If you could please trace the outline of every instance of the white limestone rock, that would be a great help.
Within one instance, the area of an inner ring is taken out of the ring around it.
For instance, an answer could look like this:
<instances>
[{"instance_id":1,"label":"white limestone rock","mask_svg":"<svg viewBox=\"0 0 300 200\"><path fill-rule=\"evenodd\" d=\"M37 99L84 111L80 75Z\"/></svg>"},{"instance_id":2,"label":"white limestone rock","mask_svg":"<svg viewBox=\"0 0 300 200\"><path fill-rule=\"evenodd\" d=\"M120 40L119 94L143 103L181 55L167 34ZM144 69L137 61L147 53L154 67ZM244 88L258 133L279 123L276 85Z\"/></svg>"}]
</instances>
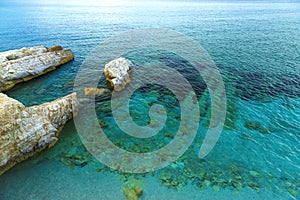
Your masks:
<instances>
[{"instance_id":1,"label":"white limestone rock","mask_svg":"<svg viewBox=\"0 0 300 200\"><path fill-rule=\"evenodd\" d=\"M15 60L26 56L33 55L39 55L48 51L46 47L42 46L37 46L33 47L28 47L30 48L24 47L18 50L11 50L4 52L0 52L0 58L2 58L1 57L5 58L2 60L2 62L4 61L11 60ZM1 60L1 59L0 60L0 64L1 62Z\"/></svg>"},{"instance_id":2,"label":"white limestone rock","mask_svg":"<svg viewBox=\"0 0 300 200\"><path fill-rule=\"evenodd\" d=\"M50 52L46 47L40 46L37 47L23 48L19 50L12 50L0 53L0 91L4 91L10 89L16 84L21 82L26 81L46 73L53 70L57 67L70 61L74 59L74 56L71 50L59 50L58 46L50 48Z\"/></svg>"},{"instance_id":3,"label":"white limestone rock","mask_svg":"<svg viewBox=\"0 0 300 200\"><path fill-rule=\"evenodd\" d=\"M106 78L114 89L116 91L120 91L125 88L125 87L129 82L130 84L130 77L129 73L133 66L132 62L125 58L121 58L123 57L116 59L111 61L105 65L104 73L106 77Z\"/></svg>"},{"instance_id":4,"label":"white limestone rock","mask_svg":"<svg viewBox=\"0 0 300 200\"><path fill-rule=\"evenodd\" d=\"M47 148L49 148L55 144L58 139L58 135L61 129L63 128L67 121L77 114L78 104L77 98L75 93L69 95L51 102L35 106L26 107L18 101L9 97L1 92L0 94L0 175L16 164L26 159L36 153Z\"/></svg>"}]
</instances>

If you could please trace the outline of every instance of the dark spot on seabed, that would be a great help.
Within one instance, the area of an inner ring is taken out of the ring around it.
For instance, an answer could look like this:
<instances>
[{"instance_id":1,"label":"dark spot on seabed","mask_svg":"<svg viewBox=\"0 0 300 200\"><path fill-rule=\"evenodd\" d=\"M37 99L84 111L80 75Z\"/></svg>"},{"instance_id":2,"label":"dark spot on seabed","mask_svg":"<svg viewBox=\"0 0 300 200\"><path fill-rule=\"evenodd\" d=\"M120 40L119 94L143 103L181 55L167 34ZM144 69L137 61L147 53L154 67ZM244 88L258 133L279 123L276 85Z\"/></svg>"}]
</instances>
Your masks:
<instances>
[{"instance_id":1,"label":"dark spot on seabed","mask_svg":"<svg viewBox=\"0 0 300 200\"><path fill-rule=\"evenodd\" d=\"M253 121L255 122L245 122L244 125L247 129L254 130L258 130L260 127L261 126L259 122Z\"/></svg>"},{"instance_id":2,"label":"dark spot on seabed","mask_svg":"<svg viewBox=\"0 0 300 200\"><path fill-rule=\"evenodd\" d=\"M199 98L206 88L207 87L201 76L201 75L188 61L180 57L175 55L161 54L159 58L159 60L169 67L172 68L176 69L191 85L196 94L197 98Z\"/></svg>"},{"instance_id":3,"label":"dark spot on seabed","mask_svg":"<svg viewBox=\"0 0 300 200\"><path fill-rule=\"evenodd\" d=\"M241 99L246 100L260 100L264 101L268 99L273 99L273 97L300 97L300 74L279 74L260 72L254 72L242 71L234 69L231 69L220 66L218 66L223 72L224 76L228 76L230 80L231 79L235 80L236 84L236 93Z\"/></svg>"},{"instance_id":4,"label":"dark spot on seabed","mask_svg":"<svg viewBox=\"0 0 300 200\"><path fill-rule=\"evenodd\" d=\"M253 100L264 101L264 102L277 97L300 97L300 74L280 74L260 72L256 72L242 71L235 69L224 67L218 65L217 67L219 68L222 74L224 80L229 79L233 79L236 83L236 95L240 98L244 100ZM166 54L165 53L160 55L159 60L168 66L173 68L183 75L184 78L188 80L195 92L198 99L205 90L207 86L203 80L202 81L201 75L188 61L178 56ZM226 81L225 86L226 88Z\"/></svg>"},{"instance_id":5,"label":"dark spot on seabed","mask_svg":"<svg viewBox=\"0 0 300 200\"><path fill-rule=\"evenodd\" d=\"M285 177L284 177L280 177L280 180L284 180L285 181L289 179Z\"/></svg>"}]
</instances>

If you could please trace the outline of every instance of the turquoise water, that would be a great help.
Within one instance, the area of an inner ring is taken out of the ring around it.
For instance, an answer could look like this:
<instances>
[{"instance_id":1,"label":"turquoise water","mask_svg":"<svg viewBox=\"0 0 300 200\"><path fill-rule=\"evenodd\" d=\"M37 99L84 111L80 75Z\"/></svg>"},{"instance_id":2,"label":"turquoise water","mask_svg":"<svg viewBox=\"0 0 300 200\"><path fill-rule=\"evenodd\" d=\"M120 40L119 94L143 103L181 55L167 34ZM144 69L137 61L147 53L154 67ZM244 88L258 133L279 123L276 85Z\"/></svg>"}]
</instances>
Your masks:
<instances>
[{"instance_id":1,"label":"turquoise water","mask_svg":"<svg viewBox=\"0 0 300 200\"><path fill-rule=\"evenodd\" d=\"M187 152L170 166L152 173L140 174L129 174L119 173L105 166L91 156L81 142L72 121L63 129L59 142L52 149L45 151L15 167L0 177L0 199L125 199L121 187L133 178L142 181L144 192L140 199L299 199L300 191L300 131L300 3L141 3L120 6L77 6L0 4L0 34L0 51L38 45L52 46L61 45L74 51L75 60L50 73L26 83L19 84L6 93L28 106L50 101L72 92L76 73L89 52L104 40L118 33L134 29L152 27L173 29L194 39L206 49L218 67L224 79L227 95L227 117L224 130L217 144L211 153L202 160L197 157L197 153L204 137L210 114L210 100L204 84L182 60L168 55L152 56L149 52L146 56L126 55L136 64L141 64L150 59L162 60L169 66L181 71L194 86L201 103L201 119L197 137ZM147 125L149 118L147 113L152 103L159 102L166 107L170 116L164 129L156 136L143 142L128 136L115 126L108 101L103 100L95 104L99 120L108 137L118 146L134 152L146 152L160 148L172 140L178 127L179 115L178 101L166 90L148 86L137 91L130 102L132 116L139 125Z\"/></svg>"}]
</instances>

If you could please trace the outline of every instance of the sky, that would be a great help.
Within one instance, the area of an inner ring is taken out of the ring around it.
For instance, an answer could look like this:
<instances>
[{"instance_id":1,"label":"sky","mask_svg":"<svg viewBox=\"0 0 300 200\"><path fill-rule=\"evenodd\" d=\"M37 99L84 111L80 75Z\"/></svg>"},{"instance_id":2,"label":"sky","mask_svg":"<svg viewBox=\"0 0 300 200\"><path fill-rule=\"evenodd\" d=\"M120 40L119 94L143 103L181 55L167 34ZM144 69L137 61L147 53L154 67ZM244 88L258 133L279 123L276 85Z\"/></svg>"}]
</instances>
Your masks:
<instances>
[{"instance_id":1,"label":"sky","mask_svg":"<svg viewBox=\"0 0 300 200\"><path fill-rule=\"evenodd\" d=\"M25 0L27 1L19 0L0 0L0 6L3 5L8 4L6 5L13 4L25 4L46 5L73 5L84 6L82 5L89 6L119 6L131 4L135 4L149 2L154 2L152 3L161 2L178 2L176 3L183 2L255 2L300 2L300 0Z\"/></svg>"}]
</instances>

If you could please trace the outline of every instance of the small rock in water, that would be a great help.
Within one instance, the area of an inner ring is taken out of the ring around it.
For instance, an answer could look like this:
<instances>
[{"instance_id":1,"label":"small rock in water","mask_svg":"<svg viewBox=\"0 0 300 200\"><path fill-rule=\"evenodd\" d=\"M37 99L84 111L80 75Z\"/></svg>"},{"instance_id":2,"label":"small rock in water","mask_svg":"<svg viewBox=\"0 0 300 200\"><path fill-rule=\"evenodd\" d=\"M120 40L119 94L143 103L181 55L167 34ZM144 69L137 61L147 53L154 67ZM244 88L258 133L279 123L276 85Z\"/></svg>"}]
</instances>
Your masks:
<instances>
[{"instance_id":1,"label":"small rock in water","mask_svg":"<svg viewBox=\"0 0 300 200\"><path fill-rule=\"evenodd\" d=\"M126 189L122 188L122 190L125 196L128 200L138 200L138 197L142 195L142 189L140 188L134 188Z\"/></svg>"},{"instance_id":2,"label":"small rock in water","mask_svg":"<svg viewBox=\"0 0 300 200\"><path fill-rule=\"evenodd\" d=\"M143 192L142 187L145 184L141 181L136 179L132 179L128 181L127 181L121 188L125 196L128 200L138 200L138 197L142 195Z\"/></svg>"},{"instance_id":3,"label":"small rock in water","mask_svg":"<svg viewBox=\"0 0 300 200\"><path fill-rule=\"evenodd\" d=\"M106 94L110 92L110 90L103 88L84 88L84 91L85 95L91 95L100 96Z\"/></svg>"},{"instance_id":4,"label":"small rock in water","mask_svg":"<svg viewBox=\"0 0 300 200\"><path fill-rule=\"evenodd\" d=\"M125 88L125 87L129 82L130 84L130 78L129 73L132 68L133 68L133 64L128 59L124 58L119 58L114 60L113 60L106 64L105 67L104 72L106 79L111 85L114 89L116 91L120 91Z\"/></svg>"}]
</instances>

